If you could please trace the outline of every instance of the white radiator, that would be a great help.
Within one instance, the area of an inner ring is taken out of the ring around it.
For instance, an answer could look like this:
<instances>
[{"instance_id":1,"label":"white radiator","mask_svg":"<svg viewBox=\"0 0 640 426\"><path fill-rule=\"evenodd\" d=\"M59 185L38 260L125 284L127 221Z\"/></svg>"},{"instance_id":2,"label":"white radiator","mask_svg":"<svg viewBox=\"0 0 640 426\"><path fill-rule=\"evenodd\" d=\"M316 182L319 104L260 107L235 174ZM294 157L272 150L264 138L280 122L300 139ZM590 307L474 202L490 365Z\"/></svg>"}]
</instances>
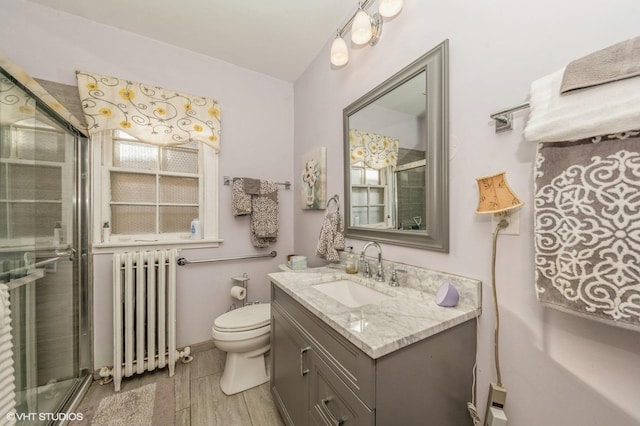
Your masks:
<instances>
[{"instance_id":1,"label":"white radiator","mask_svg":"<svg viewBox=\"0 0 640 426\"><path fill-rule=\"evenodd\" d=\"M152 251L114 254L113 260L114 276L114 365L112 373L116 392L119 391L122 378L168 366L170 376L174 375L176 361L180 358L189 358L190 348L185 348L182 352L176 351L176 250L160 250Z\"/></svg>"},{"instance_id":2,"label":"white radiator","mask_svg":"<svg viewBox=\"0 0 640 426\"><path fill-rule=\"evenodd\" d=\"M15 413L15 384L13 362L13 347L11 331L12 329L11 324L10 305L8 287L4 284L0 284L0 422L6 421L9 424L15 424L15 418L6 416L10 413Z\"/></svg>"}]
</instances>

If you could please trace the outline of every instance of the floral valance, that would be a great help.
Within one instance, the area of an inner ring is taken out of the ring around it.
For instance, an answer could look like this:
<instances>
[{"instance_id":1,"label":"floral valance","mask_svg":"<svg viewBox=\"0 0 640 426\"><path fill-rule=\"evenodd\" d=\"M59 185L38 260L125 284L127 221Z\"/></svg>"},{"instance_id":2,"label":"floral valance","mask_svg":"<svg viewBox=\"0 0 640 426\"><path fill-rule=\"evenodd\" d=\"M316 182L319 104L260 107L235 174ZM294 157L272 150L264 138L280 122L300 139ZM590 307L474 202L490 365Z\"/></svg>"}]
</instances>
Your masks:
<instances>
[{"instance_id":1,"label":"floral valance","mask_svg":"<svg viewBox=\"0 0 640 426\"><path fill-rule=\"evenodd\" d=\"M36 100L28 95L22 90L11 80L3 75L0 75L0 106L2 110L0 114L0 125L10 125L35 116L36 106Z\"/></svg>"},{"instance_id":2,"label":"floral valance","mask_svg":"<svg viewBox=\"0 0 640 426\"><path fill-rule=\"evenodd\" d=\"M79 120L52 95L25 71L5 55L0 52L0 66L4 72L12 77L31 92L36 98L47 105L81 133L86 136L87 132L84 124ZM12 81L10 79L3 76L0 86L0 101L4 106L2 115L0 118L1 124L10 124L26 118L35 118L36 99L27 94Z\"/></svg>"},{"instance_id":3,"label":"floral valance","mask_svg":"<svg viewBox=\"0 0 640 426\"><path fill-rule=\"evenodd\" d=\"M220 107L216 100L182 93L146 84L82 71L78 71L77 76L79 93L90 135L105 130L122 130L142 141L158 145L174 145L186 143L194 140L207 144L218 151L220 146Z\"/></svg>"},{"instance_id":4,"label":"floral valance","mask_svg":"<svg viewBox=\"0 0 640 426\"><path fill-rule=\"evenodd\" d=\"M395 166L397 162L399 146L399 139L397 138L359 130L355 129L350 129L349 138L351 157L351 164L358 162L364 162L367 167L377 169L381 169L388 166Z\"/></svg>"}]
</instances>

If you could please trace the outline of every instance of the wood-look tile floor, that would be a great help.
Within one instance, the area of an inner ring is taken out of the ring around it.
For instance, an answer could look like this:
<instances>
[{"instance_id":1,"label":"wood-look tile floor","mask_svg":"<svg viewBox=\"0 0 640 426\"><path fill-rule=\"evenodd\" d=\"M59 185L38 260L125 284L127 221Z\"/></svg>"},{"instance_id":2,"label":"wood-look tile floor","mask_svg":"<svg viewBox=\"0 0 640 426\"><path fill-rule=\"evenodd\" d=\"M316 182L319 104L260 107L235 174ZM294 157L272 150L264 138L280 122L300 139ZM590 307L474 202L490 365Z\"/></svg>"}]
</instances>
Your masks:
<instances>
[{"instance_id":1,"label":"wood-look tile floor","mask_svg":"<svg viewBox=\"0 0 640 426\"><path fill-rule=\"evenodd\" d=\"M175 424L179 426L237 426L285 426L272 399L268 383L253 388L238 394L227 396L220 390L219 381L224 368L226 354L214 347L212 343L205 343L191 346L194 360L187 364L177 362L175 377L175 389L176 405Z\"/></svg>"}]
</instances>

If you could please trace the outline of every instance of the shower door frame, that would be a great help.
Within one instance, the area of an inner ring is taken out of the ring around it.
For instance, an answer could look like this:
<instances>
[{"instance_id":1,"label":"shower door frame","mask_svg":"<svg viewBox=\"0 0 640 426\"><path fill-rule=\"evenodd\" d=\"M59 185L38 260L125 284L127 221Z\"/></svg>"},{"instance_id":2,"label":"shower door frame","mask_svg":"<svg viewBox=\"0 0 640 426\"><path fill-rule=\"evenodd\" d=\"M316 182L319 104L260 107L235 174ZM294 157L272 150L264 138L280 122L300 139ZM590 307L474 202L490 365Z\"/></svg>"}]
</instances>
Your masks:
<instances>
[{"instance_id":1,"label":"shower door frame","mask_svg":"<svg viewBox=\"0 0 640 426\"><path fill-rule=\"evenodd\" d=\"M72 251L73 261L73 285L78 288L78 325L77 329L78 337L77 345L78 350L76 354L79 369L76 383L59 407L59 413L71 413L79 404L93 381L93 346L92 335L93 331L92 322L92 278L89 247L91 207L90 198L91 166L90 168L91 148L90 140L34 95L37 106L74 136L74 166L75 175L72 205L74 226ZM61 421L62 426L68 421ZM32 95L27 88L26 92Z\"/></svg>"},{"instance_id":2,"label":"shower door frame","mask_svg":"<svg viewBox=\"0 0 640 426\"><path fill-rule=\"evenodd\" d=\"M40 110L59 125L73 137L73 171L74 175L71 205L73 221L72 242L69 254L72 260L72 284L74 288L78 292L77 299L78 306L77 321L74 332L77 333L77 351L73 354L77 361L76 368L76 382L58 406L58 413L71 413L77 407L87 391L93 380L93 346L92 335L93 331L92 316L92 279L89 238L90 233L91 197L90 189L91 173L90 161L91 155L91 147L90 140L31 91L17 80L6 70L1 68L4 76L8 78L28 95L36 101L36 108ZM54 423L63 425L69 423L65 420ZM53 420L48 424L54 424Z\"/></svg>"}]
</instances>

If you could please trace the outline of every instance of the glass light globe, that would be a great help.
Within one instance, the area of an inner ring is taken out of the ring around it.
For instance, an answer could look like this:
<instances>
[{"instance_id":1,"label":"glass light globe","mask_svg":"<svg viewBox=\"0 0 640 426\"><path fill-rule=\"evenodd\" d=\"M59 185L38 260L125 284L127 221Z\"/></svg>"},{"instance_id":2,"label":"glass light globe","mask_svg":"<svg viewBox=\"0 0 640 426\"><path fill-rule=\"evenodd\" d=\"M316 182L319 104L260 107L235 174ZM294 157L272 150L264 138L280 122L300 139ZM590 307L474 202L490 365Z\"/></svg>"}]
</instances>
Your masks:
<instances>
[{"instance_id":1,"label":"glass light globe","mask_svg":"<svg viewBox=\"0 0 640 426\"><path fill-rule=\"evenodd\" d=\"M368 43L372 36L372 30L371 21L370 17L368 13L361 8L357 13L353 21L351 30L351 34L352 42L359 45Z\"/></svg>"},{"instance_id":2,"label":"glass light globe","mask_svg":"<svg viewBox=\"0 0 640 426\"><path fill-rule=\"evenodd\" d=\"M389 18L394 16L398 14L401 10L403 6L403 0L381 0L379 6L379 12L381 16Z\"/></svg>"},{"instance_id":3,"label":"glass light globe","mask_svg":"<svg viewBox=\"0 0 640 426\"><path fill-rule=\"evenodd\" d=\"M330 56L332 64L336 66L341 66L347 63L349 59L349 54L347 46L345 40L341 36L337 36L332 43Z\"/></svg>"}]
</instances>

